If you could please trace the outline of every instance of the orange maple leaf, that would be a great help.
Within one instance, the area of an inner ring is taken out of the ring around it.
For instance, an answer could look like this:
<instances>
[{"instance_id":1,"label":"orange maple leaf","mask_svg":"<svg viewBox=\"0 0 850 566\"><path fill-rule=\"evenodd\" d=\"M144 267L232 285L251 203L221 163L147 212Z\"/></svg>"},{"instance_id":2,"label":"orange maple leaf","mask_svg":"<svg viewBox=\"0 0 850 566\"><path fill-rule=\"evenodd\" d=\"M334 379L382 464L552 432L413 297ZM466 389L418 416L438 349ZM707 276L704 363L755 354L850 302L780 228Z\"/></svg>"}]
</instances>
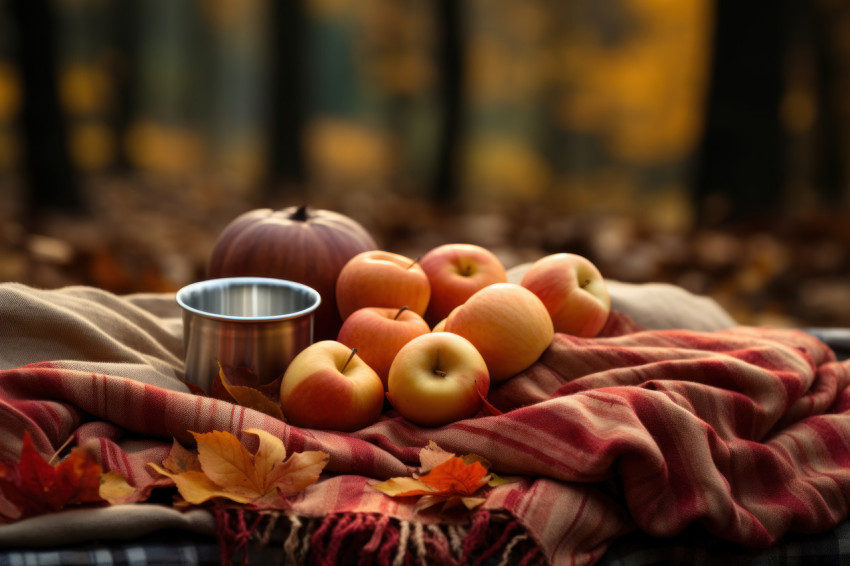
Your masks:
<instances>
[{"instance_id":1,"label":"orange maple leaf","mask_svg":"<svg viewBox=\"0 0 850 566\"><path fill-rule=\"evenodd\" d=\"M20 461L16 464L0 464L0 501L5 501L0 506L0 519L13 520L58 511L66 507L96 503L100 504L107 503L99 496L99 491L102 469L90 452L77 448L73 449L68 457L54 467L36 451L29 433L25 431Z\"/></svg>"},{"instance_id":2,"label":"orange maple leaf","mask_svg":"<svg viewBox=\"0 0 850 566\"><path fill-rule=\"evenodd\" d=\"M443 502L443 510L461 505L471 509L483 503L486 498L473 496L485 485L495 485L503 482L489 472L489 462L475 455L469 455L460 457L443 450L432 441L420 452L420 474L415 474L411 477L395 477L371 487L392 497L420 497L415 506L417 512Z\"/></svg>"},{"instance_id":3,"label":"orange maple leaf","mask_svg":"<svg viewBox=\"0 0 850 566\"><path fill-rule=\"evenodd\" d=\"M243 432L256 435L260 441L255 453L251 454L235 435L225 431L214 431L206 433L192 433L197 441L198 450L197 459L190 457L191 453L175 442L170 455L161 465L149 463L152 468L173 480L180 494L187 503L198 505L214 499L224 499L243 504L252 504L259 508L279 509L288 507L286 498L297 493L316 481L330 458L327 453L316 451L293 453L287 458L285 447L280 439L261 429L248 429Z\"/></svg>"}]
</instances>

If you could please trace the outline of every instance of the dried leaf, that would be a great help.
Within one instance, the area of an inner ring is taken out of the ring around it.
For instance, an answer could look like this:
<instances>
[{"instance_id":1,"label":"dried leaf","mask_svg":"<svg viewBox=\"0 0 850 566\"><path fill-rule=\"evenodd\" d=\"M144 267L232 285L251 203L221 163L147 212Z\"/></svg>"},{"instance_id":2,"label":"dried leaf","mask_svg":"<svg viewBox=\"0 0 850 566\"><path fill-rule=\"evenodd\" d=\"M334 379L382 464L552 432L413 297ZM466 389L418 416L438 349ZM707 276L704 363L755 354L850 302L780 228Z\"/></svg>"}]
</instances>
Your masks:
<instances>
[{"instance_id":1,"label":"dried leaf","mask_svg":"<svg viewBox=\"0 0 850 566\"><path fill-rule=\"evenodd\" d=\"M392 497L421 497L415 506L416 511L420 511L441 503L444 511L461 505L469 509L473 508L483 503L486 499L472 496L481 488L489 483L491 476L488 471L489 462L475 455L459 457L443 450L432 441L420 452L421 474L416 474L412 477L398 477L387 480L371 487Z\"/></svg>"},{"instance_id":2,"label":"dried leaf","mask_svg":"<svg viewBox=\"0 0 850 566\"><path fill-rule=\"evenodd\" d=\"M420 480L427 485L445 494L451 494L465 496L471 496L490 479L487 470L478 460L469 463L465 462L463 458L455 456L436 466L425 475L420 476Z\"/></svg>"},{"instance_id":3,"label":"dried leaf","mask_svg":"<svg viewBox=\"0 0 850 566\"><path fill-rule=\"evenodd\" d=\"M147 494L141 492L127 482L123 475L116 471L109 471L101 475L100 481L99 494L101 498L112 504L134 503L147 499Z\"/></svg>"},{"instance_id":4,"label":"dried leaf","mask_svg":"<svg viewBox=\"0 0 850 566\"><path fill-rule=\"evenodd\" d=\"M282 380L282 373L276 380L266 383L261 383L259 378L250 367L239 366L235 367L224 365L217 361L219 371L214 377L212 388L212 396L226 400L235 401L228 393L221 380L223 376L229 386L241 386L254 388L261 392L273 402L279 402L279 398L280 384Z\"/></svg>"},{"instance_id":5,"label":"dried leaf","mask_svg":"<svg viewBox=\"0 0 850 566\"><path fill-rule=\"evenodd\" d=\"M162 463L164 468L173 473L180 473L188 471L201 471L201 466L196 453L185 448L174 439L170 453Z\"/></svg>"},{"instance_id":6,"label":"dried leaf","mask_svg":"<svg viewBox=\"0 0 850 566\"><path fill-rule=\"evenodd\" d=\"M256 410L265 414L276 418L280 420L284 420L284 416L280 405L270 400L260 391L251 387L243 386L231 386L226 388L239 405Z\"/></svg>"},{"instance_id":7,"label":"dried leaf","mask_svg":"<svg viewBox=\"0 0 850 566\"><path fill-rule=\"evenodd\" d=\"M437 445L432 439L428 445L420 451L420 473L425 473L429 471L434 467L444 462L454 456L454 454L444 450Z\"/></svg>"},{"instance_id":8,"label":"dried leaf","mask_svg":"<svg viewBox=\"0 0 850 566\"><path fill-rule=\"evenodd\" d=\"M244 494L239 494L215 484L207 475L199 471L189 471L177 474L173 474L153 463L148 463L152 468L161 474L170 477L175 483L180 494L187 503L198 505L216 497L225 498L238 503L251 503L251 497Z\"/></svg>"},{"instance_id":9,"label":"dried leaf","mask_svg":"<svg viewBox=\"0 0 850 566\"><path fill-rule=\"evenodd\" d=\"M265 457L270 466L265 482L276 487L280 494L287 497L299 492L316 481L327 463L329 457L326 453L317 451L299 452L294 453L284 461L286 454L282 443L279 439L260 429L248 429L244 432L256 434L260 441L258 452L272 454Z\"/></svg>"},{"instance_id":10,"label":"dried leaf","mask_svg":"<svg viewBox=\"0 0 850 566\"><path fill-rule=\"evenodd\" d=\"M226 368L219 363L219 372L213 384L212 390L215 397L228 400L245 407L253 409L282 420L284 417L280 405L271 394L279 392L279 383L260 386L256 376L249 368ZM234 378L240 381L233 382Z\"/></svg>"},{"instance_id":11,"label":"dried leaf","mask_svg":"<svg viewBox=\"0 0 850 566\"><path fill-rule=\"evenodd\" d=\"M199 385L190 382L186 380L180 380L187 388L192 394L200 396L207 396L207 392Z\"/></svg>"},{"instance_id":12,"label":"dried leaf","mask_svg":"<svg viewBox=\"0 0 850 566\"><path fill-rule=\"evenodd\" d=\"M495 474L491 473L490 475L491 477L487 484L492 487L508 484L512 483L517 480L502 477Z\"/></svg>"},{"instance_id":13,"label":"dried leaf","mask_svg":"<svg viewBox=\"0 0 850 566\"><path fill-rule=\"evenodd\" d=\"M151 481L143 481L140 487L130 484L127 480L120 472L113 470L101 474L101 479L99 491L100 496L106 501L111 504L123 504L143 502L149 499L153 490L159 487L168 487L173 486L173 482L164 477Z\"/></svg>"},{"instance_id":14,"label":"dried leaf","mask_svg":"<svg viewBox=\"0 0 850 566\"><path fill-rule=\"evenodd\" d=\"M486 501L486 498L463 497L459 499L467 509L472 509L482 504Z\"/></svg>"},{"instance_id":15,"label":"dried leaf","mask_svg":"<svg viewBox=\"0 0 850 566\"><path fill-rule=\"evenodd\" d=\"M215 483L226 486L234 491L243 490L250 490L255 494L259 489L254 480L254 469L252 456L240 441L234 436L224 431L213 431L208 433L193 433L198 446L198 458L203 472Z\"/></svg>"},{"instance_id":16,"label":"dried leaf","mask_svg":"<svg viewBox=\"0 0 850 566\"><path fill-rule=\"evenodd\" d=\"M287 506L286 498L300 491L317 480L328 460L327 453L315 451L295 453L287 458L285 447L280 439L260 429L249 429L244 432L256 435L259 441L257 451L252 455L236 437L227 431L214 431L206 433L193 433L198 445L197 468L184 453L185 449L175 442L172 452L162 465L148 464L156 471L172 479L181 495L188 503L198 505L213 499L222 498L239 503L252 504L262 508L283 508Z\"/></svg>"},{"instance_id":17,"label":"dried leaf","mask_svg":"<svg viewBox=\"0 0 850 566\"><path fill-rule=\"evenodd\" d=\"M416 478L410 477L394 477L371 487L392 497L404 497L430 495L434 494L438 491Z\"/></svg>"},{"instance_id":18,"label":"dried leaf","mask_svg":"<svg viewBox=\"0 0 850 566\"><path fill-rule=\"evenodd\" d=\"M7 519L24 518L57 511L70 506L105 502L99 495L100 479L103 470L91 454L79 448L73 449L68 457L56 466L51 466L36 450L29 434L25 431L20 461L17 465L4 465L0 474L0 489L6 502L18 510L20 514L8 513L7 504L0 505L0 510Z\"/></svg>"}]
</instances>

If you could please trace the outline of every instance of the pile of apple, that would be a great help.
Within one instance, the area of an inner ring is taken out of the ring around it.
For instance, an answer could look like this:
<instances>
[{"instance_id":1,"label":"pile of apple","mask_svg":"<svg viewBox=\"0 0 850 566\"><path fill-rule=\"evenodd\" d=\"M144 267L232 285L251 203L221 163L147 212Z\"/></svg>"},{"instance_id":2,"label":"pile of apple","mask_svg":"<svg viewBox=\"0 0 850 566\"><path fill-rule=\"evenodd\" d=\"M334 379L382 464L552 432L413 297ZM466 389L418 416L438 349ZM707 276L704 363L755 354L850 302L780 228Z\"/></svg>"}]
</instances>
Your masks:
<instances>
[{"instance_id":1,"label":"pile of apple","mask_svg":"<svg viewBox=\"0 0 850 566\"><path fill-rule=\"evenodd\" d=\"M335 285L335 300L343 321L336 340L320 340L302 351L290 364L281 381L280 401L287 420L294 425L312 428L353 431L378 421L386 399L401 416L420 426L441 426L479 413L492 383L506 380L530 367L551 344L555 331L586 337L595 336L605 324L611 307L605 281L594 264L578 254L559 253L540 258L525 271L519 284L509 283L506 269L496 255L481 246L457 243L438 246L417 260L384 250L364 251L349 259L340 272Z\"/></svg>"}]
</instances>

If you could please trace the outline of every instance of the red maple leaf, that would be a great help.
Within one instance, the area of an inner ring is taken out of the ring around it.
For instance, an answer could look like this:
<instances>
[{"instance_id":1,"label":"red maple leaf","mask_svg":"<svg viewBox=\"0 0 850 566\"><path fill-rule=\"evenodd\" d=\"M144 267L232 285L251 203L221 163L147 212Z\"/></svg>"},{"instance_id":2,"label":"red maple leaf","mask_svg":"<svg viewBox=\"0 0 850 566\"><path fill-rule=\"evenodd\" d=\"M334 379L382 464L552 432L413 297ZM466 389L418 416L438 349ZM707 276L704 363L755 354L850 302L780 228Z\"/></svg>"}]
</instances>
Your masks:
<instances>
[{"instance_id":1,"label":"red maple leaf","mask_svg":"<svg viewBox=\"0 0 850 566\"><path fill-rule=\"evenodd\" d=\"M29 434L25 432L23 438L23 445L20 461L16 464L4 465L0 463L0 495L18 510L19 514L10 513L6 506L0 506L0 519L13 520L58 511L65 507L93 503L105 503L99 494L100 481L102 469L91 454L81 449L74 449L66 459L54 466L44 459L36 450Z\"/></svg>"}]
</instances>

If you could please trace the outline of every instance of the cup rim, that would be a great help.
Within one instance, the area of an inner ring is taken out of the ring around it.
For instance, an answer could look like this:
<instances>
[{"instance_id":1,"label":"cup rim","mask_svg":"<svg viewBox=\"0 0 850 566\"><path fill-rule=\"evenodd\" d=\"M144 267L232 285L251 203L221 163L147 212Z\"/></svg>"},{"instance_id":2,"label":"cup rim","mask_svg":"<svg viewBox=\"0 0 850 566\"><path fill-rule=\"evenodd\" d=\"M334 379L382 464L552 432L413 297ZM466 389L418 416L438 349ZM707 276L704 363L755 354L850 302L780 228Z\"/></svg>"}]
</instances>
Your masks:
<instances>
[{"instance_id":1,"label":"cup rim","mask_svg":"<svg viewBox=\"0 0 850 566\"><path fill-rule=\"evenodd\" d=\"M176 292L176 301L183 310L203 317L216 320L248 323L255 322L280 321L302 317L315 311L321 305L321 296L316 290L309 286L298 282L280 278L249 276L236 276L234 277L223 277L198 281L186 285ZM301 310L279 315L255 316L242 316L219 314L201 310L186 303L185 298L187 294L215 283L227 282L233 285L249 285L254 284L278 287L295 288L315 297L314 303Z\"/></svg>"}]
</instances>

